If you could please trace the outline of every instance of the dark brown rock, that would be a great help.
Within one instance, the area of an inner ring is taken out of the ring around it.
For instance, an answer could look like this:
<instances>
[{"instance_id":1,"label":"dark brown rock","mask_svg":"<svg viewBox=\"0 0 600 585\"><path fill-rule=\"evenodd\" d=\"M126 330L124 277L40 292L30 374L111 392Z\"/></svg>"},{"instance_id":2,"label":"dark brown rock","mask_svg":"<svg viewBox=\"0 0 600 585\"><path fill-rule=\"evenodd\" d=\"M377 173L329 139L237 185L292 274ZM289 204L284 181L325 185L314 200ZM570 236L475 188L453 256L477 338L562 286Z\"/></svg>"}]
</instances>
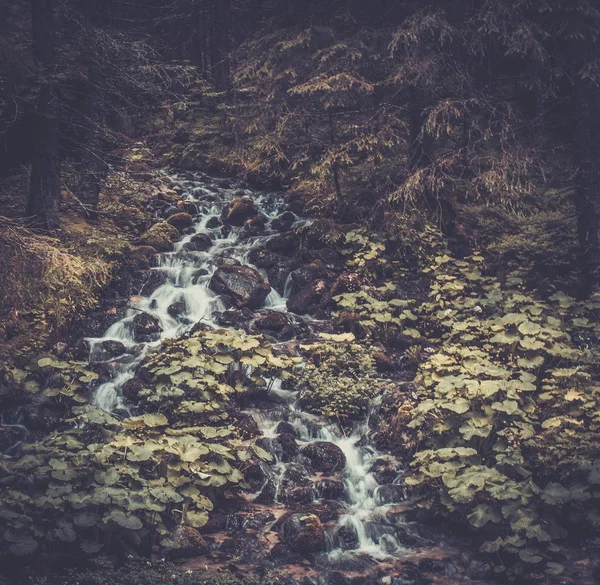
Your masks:
<instances>
[{"instance_id":1,"label":"dark brown rock","mask_svg":"<svg viewBox=\"0 0 600 585\"><path fill-rule=\"evenodd\" d=\"M342 450L336 445L330 442L322 441L316 441L303 447L300 451L301 454L309 459L314 469L321 472L330 473L343 470L346 463L346 458Z\"/></svg>"},{"instance_id":2,"label":"dark brown rock","mask_svg":"<svg viewBox=\"0 0 600 585\"><path fill-rule=\"evenodd\" d=\"M171 225L180 231L193 225L193 216L186 212L180 212L172 215L167 219L167 223Z\"/></svg>"},{"instance_id":3,"label":"dark brown rock","mask_svg":"<svg viewBox=\"0 0 600 585\"><path fill-rule=\"evenodd\" d=\"M155 317L147 313L141 312L134 317L132 324L134 337L137 342L145 342L157 338L162 330L158 319Z\"/></svg>"},{"instance_id":4,"label":"dark brown rock","mask_svg":"<svg viewBox=\"0 0 600 585\"><path fill-rule=\"evenodd\" d=\"M235 199L224 209L221 218L224 223L240 227L243 226L245 221L249 218L256 215L258 212L253 200L249 197L244 196Z\"/></svg>"},{"instance_id":5,"label":"dark brown rock","mask_svg":"<svg viewBox=\"0 0 600 585\"><path fill-rule=\"evenodd\" d=\"M281 527L281 536L283 541L291 551L296 552L303 555L307 555L321 551L325 549L325 533L321 522L317 516L310 514L291 514L283 523Z\"/></svg>"},{"instance_id":6,"label":"dark brown rock","mask_svg":"<svg viewBox=\"0 0 600 585\"><path fill-rule=\"evenodd\" d=\"M264 277L254 269L244 266L223 265L219 267L213 276L210 282L210 288L217 293L225 295L238 307L243 307L258 308L269 294L271 287Z\"/></svg>"}]
</instances>

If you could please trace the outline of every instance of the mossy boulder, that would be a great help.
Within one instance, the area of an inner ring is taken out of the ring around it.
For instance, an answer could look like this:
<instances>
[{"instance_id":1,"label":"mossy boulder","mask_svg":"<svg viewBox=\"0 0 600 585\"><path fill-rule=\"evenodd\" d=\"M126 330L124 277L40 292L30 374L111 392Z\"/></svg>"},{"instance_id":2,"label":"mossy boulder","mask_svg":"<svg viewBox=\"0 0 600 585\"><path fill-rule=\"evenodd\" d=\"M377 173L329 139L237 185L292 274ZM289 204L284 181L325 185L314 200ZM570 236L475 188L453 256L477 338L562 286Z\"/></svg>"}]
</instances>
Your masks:
<instances>
[{"instance_id":1,"label":"mossy boulder","mask_svg":"<svg viewBox=\"0 0 600 585\"><path fill-rule=\"evenodd\" d=\"M138 240L136 243L140 246L149 246L160 252L167 252L173 250L173 244L179 233L175 227L166 222L159 222L146 231Z\"/></svg>"},{"instance_id":2,"label":"mossy boulder","mask_svg":"<svg viewBox=\"0 0 600 585\"><path fill-rule=\"evenodd\" d=\"M250 218L257 215L258 211L251 197L238 197L230 202L229 206L224 209L221 218L224 223L240 227Z\"/></svg>"},{"instance_id":3,"label":"mossy boulder","mask_svg":"<svg viewBox=\"0 0 600 585\"><path fill-rule=\"evenodd\" d=\"M193 219L192 215L186 212L180 212L172 215L166 220L168 224L174 227L180 231L193 225Z\"/></svg>"},{"instance_id":4,"label":"mossy boulder","mask_svg":"<svg viewBox=\"0 0 600 585\"><path fill-rule=\"evenodd\" d=\"M238 266L225 264L217 269L210 282L210 288L217 293L226 295L237 307L242 307L259 308L269 293L271 288L268 282L260 273L253 269L245 266Z\"/></svg>"}]
</instances>

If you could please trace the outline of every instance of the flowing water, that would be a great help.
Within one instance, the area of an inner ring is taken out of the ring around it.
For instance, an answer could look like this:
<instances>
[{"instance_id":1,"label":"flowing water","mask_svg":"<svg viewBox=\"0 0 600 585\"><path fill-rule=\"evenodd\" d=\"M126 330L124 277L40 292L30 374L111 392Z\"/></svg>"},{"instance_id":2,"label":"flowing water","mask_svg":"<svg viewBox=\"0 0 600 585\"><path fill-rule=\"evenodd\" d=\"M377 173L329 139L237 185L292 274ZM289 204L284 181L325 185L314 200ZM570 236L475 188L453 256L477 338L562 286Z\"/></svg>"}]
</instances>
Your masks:
<instances>
[{"instance_id":1,"label":"flowing water","mask_svg":"<svg viewBox=\"0 0 600 585\"><path fill-rule=\"evenodd\" d=\"M107 361L112 375L95 391L94 404L110 412L126 411L127 407L121 395L121 387L135 374L136 368L150 349L158 347L162 340L181 336L198 322L217 327L214 314L225 309L224 302L208 288L211 277L225 257L250 266L249 255L254 248L262 246L275 232L249 237L243 228L223 229L214 218L219 218L228 201L241 194L239 185L229 189L205 178L195 180L173 177L174 182L181 187L185 199L195 204L198 210L193 227L176 245L173 252L160 254L155 270L164 280L147 296L137 297L124 316L110 327L102 338L90 338L90 362L103 361L102 344L107 341L119 341L125 346L124 354ZM329 548L326 558L333 565L355 555L381 561L402 551L394 523L387 518L388 505L382 504L378 497L379 485L371 468L378 455L367 441L368 419L358 425L346 436L334 422L302 411L297 405L295 392L282 389L279 380L273 380L271 395L273 399L272 407L251 410L265 437L276 437L276 425L284 419L293 426L300 446L316 440L332 442L342 450L347 461L342 477L345 489L344 500L345 509L337 525L328 536ZM133 319L141 312L145 312L158 320L162 328L160 339L140 344L134 338ZM251 196L267 220L278 216L284 209L282 198L273 194L244 191L245 195ZM292 282L289 277L281 294L273 288L263 307L286 312L286 300L292 290ZM190 252L187 245L195 234L209 234L214 244L205 252ZM278 461L267 471L280 492L281 479L288 464ZM351 550L342 546L338 535L344 529L354 534ZM176 313L171 309L176 303L180 307Z\"/></svg>"}]
</instances>

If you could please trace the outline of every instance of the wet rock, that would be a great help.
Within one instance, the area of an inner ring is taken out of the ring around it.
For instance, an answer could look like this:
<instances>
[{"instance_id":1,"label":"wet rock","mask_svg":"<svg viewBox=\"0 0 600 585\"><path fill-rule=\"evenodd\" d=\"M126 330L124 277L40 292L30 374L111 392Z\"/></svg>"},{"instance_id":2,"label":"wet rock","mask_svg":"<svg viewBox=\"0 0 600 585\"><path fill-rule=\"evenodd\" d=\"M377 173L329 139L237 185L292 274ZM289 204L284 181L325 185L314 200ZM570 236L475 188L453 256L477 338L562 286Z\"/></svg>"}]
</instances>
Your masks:
<instances>
[{"instance_id":1,"label":"wet rock","mask_svg":"<svg viewBox=\"0 0 600 585\"><path fill-rule=\"evenodd\" d=\"M192 284L198 284L201 280L201 279L209 274L208 270L204 268L200 268L200 269L195 270L192 275Z\"/></svg>"},{"instance_id":2,"label":"wet rock","mask_svg":"<svg viewBox=\"0 0 600 585\"><path fill-rule=\"evenodd\" d=\"M167 548L167 556L172 559L178 559L200 555L207 551L207 545L200 533L194 528L187 526L179 526L168 535L168 539L176 544L176 548Z\"/></svg>"},{"instance_id":3,"label":"wet rock","mask_svg":"<svg viewBox=\"0 0 600 585\"><path fill-rule=\"evenodd\" d=\"M225 223L236 226L241 227L247 219L257 215L258 211L253 200L249 197L243 196L235 199L224 209L220 219Z\"/></svg>"},{"instance_id":4,"label":"wet rock","mask_svg":"<svg viewBox=\"0 0 600 585\"><path fill-rule=\"evenodd\" d=\"M275 483L272 479L268 479L254 500L256 503L265 504L270 504L274 503L276 498L277 492L277 487Z\"/></svg>"},{"instance_id":5,"label":"wet rock","mask_svg":"<svg viewBox=\"0 0 600 585\"><path fill-rule=\"evenodd\" d=\"M420 570L423 572L445 573L446 563L439 559L435 558L425 558L420 560L418 565Z\"/></svg>"},{"instance_id":6,"label":"wet rock","mask_svg":"<svg viewBox=\"0 0 600 585\"><path fill-rule=\"evenodd\" d=\"M222 224L221 220L216 216L213 216L207 221L206 226L208 229L212 229L216 228Z\"/></svg>"},{"instance_id":7,"label":"wet rock","mask_svg":"<svg viewBox=\"0 0 600 585\"><path fill-rule=\"evenodd\" d=\"M266 248L270 251L274 253L286 255L291 255L297 251L300 243L300 238L295 232L288 232L272 238L266 243Z\"/></svg>"},{"instance_id":8,"label":"wet rock","mask_svg":"<svg viewBox=\"0 0 600 585\"><path fill-rule=\"evenodd\" d=\"M294 436L296 436L296 432L293 426L293 425L288 422L284 421L282 421L277 425L276 429L276 433L279 435L284 434L288 434Z\"/></svg>"},{"instance_id":9,"label":"wet rock","mask_svg":"<svg viewBox=\"0 0 600 585\"><path fill-rule=\"evenodd\" d=\"M313 468L317 471L328 473L344 470L346 462L346 458L342 450L336 445L332 443L324 441L317 441L304 446L299 452L308 458L311 462Z\"/></svg>"},{"instance_id":10,"label":"wet rock","mask_svg":"<svg viewBox=\"0 0 600 585\"><path fill-rule=\"evenodd\" d=\"M233 327L239 329L245 330L249 321L253 318L253 312L247 308L240 309L230 309L221 313L216 314L216 319L218 324L225 327Z\"/></svg>"},{"instance_id":11,"label":"wet rock","mask_svg":"<svg viewBox=\"0 0 600 585\"><path fill-rule=\"evenodd\" d=\"M228 296L237 307L243 307L258 308L269 294L271 288L269 284L262 275L255 270L249 267L224 265L219 267L214 274L210 282L210 287L213 291Z\"/></svg>"},{"instance_id":12,"label":"wet rock","mask_svg":"<svg viewBox=\"0 0 600 585\"><path fill-rule=\"evenodd\" d=\"M184 249L189 251L193 251L200 252L205 251L211 248L213 244L211 236L209 234L201 233L193 236L189 242L185 244Z\"/></svg>"},{"instance_id":13,"label":"wet rock","mask_svg":"<svg viewBox=\"0 0 600 585\"><path fill-rule=\"evenodd\" d=\"M333 273L320 262L316 261L309 264L307 264L300 267L291 272L291 277L295 290L300 290L315 284L316 282L329 279L333 277Z\"/></svg>"},{"instance_id":14,"label":"wet rock","mask_svg":"<svg viewBox=\"0 0 600 585\"><path fill-rule=\"evenodd\" d=\"M304 486L312 485L312 480L308 469L304 466L298 463L293 463L288 465L284 473L282 480L282 486L286 488Z\"/></svg>"},{"instance_id":15,"label":"wet rock","mask_svg":"<svg viewBox=\"0 0 600 585\"><path fill-rule=\"evenodd\" d=\"M290 224L291 224L295 223L298 219L298 218L294 213L290 211L287 211L279 215L277 219L283 223Z\"/></svg>"},{"instance_id":16,"label":"wet rock","mask_svg":"<svg viewBox=\"0 0 600 585\"><path fill-rule=\"evenodd\" d=\"M141 269L149 267L153 261L157 251L154 247L145 245L144 245L134 247L129 255L129 260L133 265L139 269Z\"/></svg>"},{"instance_id":17,"label":"wet rock","mask_svg":"<svg viewBox=\"0 0 600 585\"><path fill-rule=\"evenodd\" d=\"M235 421L235 426L238 431L243 439L253 438L259 434L260 430L257 421L249 414L241 412L234 415Z\"/></svg>"},{"instance_id":18,"label":"wet rock","mask_svg":"<svg viewBox=\"0 0 600 585\"><path fill-rule=\"evenodd\" d=\"M317 482L315 486L318 496L323 499L339 500L344 496L345 490L343 482L337 480L325 479Z\"/></svg>"},{"instance_id":19,"label":"wet rock","mask_svg":"<svg viewBox=\"0 0 600 585\"><path fill-rule=\"evenodd\" d=\"M403 502L405 499L404 487L396 484L387 484L377 488L375 495L377 503L380 505L399 503Z\"/></svg>"},{"instance_id":20,"label":"wet rock","mask_svg":"<svg viewBox=\"0 0 600 585\"><path fill-rule=\"evenodd\" d=\"M168 252L173 250L173 243L179 234L178 230L171 225L165 222L159 222L146 231L137 241L137 245L144 246L149 246L160 252Z\"/></svg>"},{"instance_id":21,"label":"wet rock","mask_svg":"<svg viewBox=\"0 0 600 585\"><path fill-rule=\"evenodd\" d=\"M256 248L250 252L249 257L250 262L254 265L259 268L270 268L279 264L284 258L279 255L272 252L264 248Z\"/></svg>"},{"instance_id":22,"label":"wet rock","mask_svg":"<svg viewBox=\"0 0 600 585\"><path fill-rule=\"evenodd\" d=\"M294 435L287 433L283 433L278 436L276 440L279 445L281 453L281 460L285 462L289 462L298 454L299 448Z\"/></svg>"},{"instance_id":23,"label":"wet rock","mask_svg":"<svg viewBox=\"0 0 600 585\"><path fill-rule=\"evenodd\" d=\"M293 212L293 213L302 214L304 210L303 195L298 192L291 191L285 194L284 200L289 210Z\"/></svg>"},{"instance_id":24,"label":"wet rock","mask_svg":"<svg viewBox=\"0 0 600 585\"><path fill-rule=\"evenodd\" d=\"M258 332L270 331L271 332L280 332L286 328L290 323L289 319L285 314L278 311L268 310L263 310L256 317L253 324L253 328Z\"/></svg>"},{"instance_id":25,"label":"wet rock","mask_svg":"<svg viewBox=\"0 0 600 585\"><path fill-rule=\"evenodd\" d=\"M327 585L352 585L351 579L342 573L338 571L334 571L328 576L327 581Z\"/></svg>"},{"instance_id":26,"label":"wet rock","mask_svg":"<svg viewBox=\"0 0 600 585\"><path fill-rule=\"evenodd\" d=\"M44 404L26 406L21 413L21 423L31 432L41 432L46 433L54 431L64 424L63 419L65 414L58 405Z\"/></svg>"},{"instance_id":27,"label":"wet rock","mask_svg":"<svg viewBox=\"0 0 600 585\"><path fill-rule=\"evenodd\" d=\"M124 397L127 401L134 402L138 400L139 392L143 389L143 385L142 381L135 377L129 380L122 386L121 391Z\"/></svg>"},{"instance_id":28,"label":"wet rock","mask_svg":"<svg viewBox=\"0 0 600 585\"><path fill-rule=\"evenodd\" d=\"M158 319L155 317L147 313L141 312L134 317L132 324L134 339L138 342L145 342L157 338L162 330Z\"/></svg>"},{"instance_id":29,"label":"wet rock","mask_svg":"<svg viewBox=\"0 0 600 585\"><path fill-rule=\"evenodd\" d=\"M325 281L317 281L317 282L309 286L290 296L290 297L287 301L287 310L298 315L303 315L313 313L320 303L327 289Z\"/></svg>"},{"instance_id":30,"label":"wet rock","mask_svg":"<svg viewBox=\"0 0 600 585\"><path fill-rule=\"evenodd\" d=\"M180 300L173 303L168 307L167 311L170 316L174 318L179 319L186 313L187 307L185 300Z\"/></svg>"},{"instance_id":31,"label":"wet rock","mask_svg":"<svg viewBox=\"0 0 600 585\"><path fill-rule=\"evenodd\" d=\"M125 346L122 342L115 340L107 340L100 343L98 347L98 351L97 355L93 355L95 359L106 360L114 358L127 352Z\"/></svg>"},{"instance_id":32,"label":"wet rock","mask_svg":"<svg viewBox=\"0 0 600 585\"><path fill-rule=\"evenodd\" d=\"M301 264L298 259L287 259L281 256L281 261L266 270L270 283L279 293L283 295L291 273L295 269Z\"/></svg>"},{"instance_id":33,"label":"wet rock","mask_svg":"<svg viewBox=\"0 0 600 585\"><path fill-rule=\"evenodd\" d=\"M281 536L283 541L291 551L304 555L308 555L325 549L325 533L321 522L317 516L310 514L306 515L302 514L291 514L283 523L281 527Z\"/></svg>"},{"instance_id":34,"label":"wet rock","mask_svg":"<svg viewBox=\"0 0 600 585\"><path fill-rule=\"evenodd\" d=\"M257 460L250 460L247 464L244 473L245 479L250 485L254 491L258 491L262 489L265 483L269 478L265 465L261 462Z\"/></svg>"},{"instance_id":35,"label":"wet rock","mask_svg":"<svg viewBox=\"0 0 600 585\"><path fill-rule=\"evenodd\" d=\"M355 527L351 525L343 525L338 528L335 534L335 537L338 542L339 547L345 550L352 550L358 548L359 544L359 537L357 531Z\"/></svg>"},{"instance_id":36,"label":"wet rock","mask_svg":"<svg viewBox=\"0 0 600 585\"><path fill-rule=\"evenodd\" d=\"M297 506L307 504L313 501L314 497L314 493L312 488L308 486L302 486L300 487L288 488L283 491L282 501L289 507L293 508Z\"/></svg>"},{"instance_id":37,"label":"wet rock","mask_svg":"<svg viewBox=\"0 0 600 585\"><path fill-rule=\"evenodd\" d=\"M355 273L343 273L335 281L331 289L331 295L334 296L346 293L357 292L361 289L361 278L359 274Z\"/></svg>"},{"instance_id":38,"label":"wet rock","mask_svg":"<svg viewBox=\"0 0 600 585\"><path fill-rule=\"evenodd\" d=\"M317 260L322 262L327 265L336 265L341 262L344 258L338 251L332 248L324 248L316 250L311 250L307 257L311 260Z\"/></svg>"},{"instance_id":39,"label":"wet rock","mask_svg":"<svg viewBox=\"0 0 600 585\"><path fill-rule=\"evenodd\" d=\"M178 230L181 231L186 228L191 227L193 223L193 216L186 212L180 212L170 216L166 221Z\"/></svg>"},{"instance_id":40,"label":"wet rock","mask_svg":"<svg viewBox=\"0 0 600 585\"><path fill-rule=\"evenodd\" d=\"M244 222L244 228L246 236L254 236L259 235L264 232L265 224L265 218L259 215L254 216L249 218Z\"/></svg>"},{"instance_id":41,"label":"wet rock","mask_svg":"<svg viewBox=\"0 0 600 585\"><path fill-rule=\"evenodd\" d=\"M214 260L218 267L219 266L241 266L241 263L236 259L230 256L220 256L214 259Z\"/></svg>"},{"instance_id":42,"label":"wet rock","mask_svg":"<svg viewBox=\"0 0 600 585\"><path fill-rule=\"evenodd\" d=\"M167 272L160 270L150 270L145 273L145 281L141 289L140 294L143 296L150 296L154 291L165 283L167 279Z\"/></svg>"},{"instance_id":43,"label":"wet rock","mask_svg":"<svg viewBox=\"0 0 600 585\"><path fill-rule=\"evenodd\" d=\"M375 461L369 470L374 476L377 481L380 485L391 484L398 478L399 472L393 462L385 458L380 458Z\"/></svg>"}]
</instances>

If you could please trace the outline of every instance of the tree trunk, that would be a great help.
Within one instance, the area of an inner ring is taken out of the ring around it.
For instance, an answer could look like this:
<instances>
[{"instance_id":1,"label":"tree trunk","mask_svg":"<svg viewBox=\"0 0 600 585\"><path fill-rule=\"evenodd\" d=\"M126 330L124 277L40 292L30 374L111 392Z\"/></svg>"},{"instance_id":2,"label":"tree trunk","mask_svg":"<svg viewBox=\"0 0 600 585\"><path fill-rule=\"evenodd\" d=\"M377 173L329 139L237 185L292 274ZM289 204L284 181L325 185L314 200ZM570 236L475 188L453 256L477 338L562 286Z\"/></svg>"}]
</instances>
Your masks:
<instances>
[{"instance_id":1,"label":"tree trunk","mask_svg":"<svg viewBox=\"0 0 600 585\"><path fill-rule=\"evenodd\" d=\"M31 161L30 193L25 213L35 226L48 230L59 228L59 218L58 211L61 189L58 127L59 121L59 103L54 94L53 80L55 64L55 17L54 10L55 0L31 0L32 20L33 52L43 69L44 80L36 103L36 111L32 118L32 128L33 147Z\"/></svg>"},{"instance_id":2,"label":"tree trunk","mask_svg":"<svg viewBox=\"0 0 600 585\"><path fill-rule=\"evenodd\" d=\"M575 74L575 109L573 118L575 123L574 163L576 168L575 189L575 203L579 244L579 254L582 279L581 295L586 298L598 285L600 273L600 260L598 203L600 195L600 183L598 139L595 134L598 130L599 116L597 109L600 105L597 98L598 92L593 85Z\"/></svg>"},{"instance_id":3,"label":"tree trunk","mask_svg":"<svg viewBox=\"0 0 600 585\"><path fill-rule=\"evenodd\" d=\"M103 91L100 85L91 86L87 97L86 118L89 125L82 160L82 175L79 192L79 198L86 208L86 212L89 218L93 219L97 218L97 210L100 191L103 179L106 175L107 166L104 160L103 142L102 135L105 123L104 116L105 107ZM95 80L102 84L98 75Z\"/></svg>"}]
</instances>

